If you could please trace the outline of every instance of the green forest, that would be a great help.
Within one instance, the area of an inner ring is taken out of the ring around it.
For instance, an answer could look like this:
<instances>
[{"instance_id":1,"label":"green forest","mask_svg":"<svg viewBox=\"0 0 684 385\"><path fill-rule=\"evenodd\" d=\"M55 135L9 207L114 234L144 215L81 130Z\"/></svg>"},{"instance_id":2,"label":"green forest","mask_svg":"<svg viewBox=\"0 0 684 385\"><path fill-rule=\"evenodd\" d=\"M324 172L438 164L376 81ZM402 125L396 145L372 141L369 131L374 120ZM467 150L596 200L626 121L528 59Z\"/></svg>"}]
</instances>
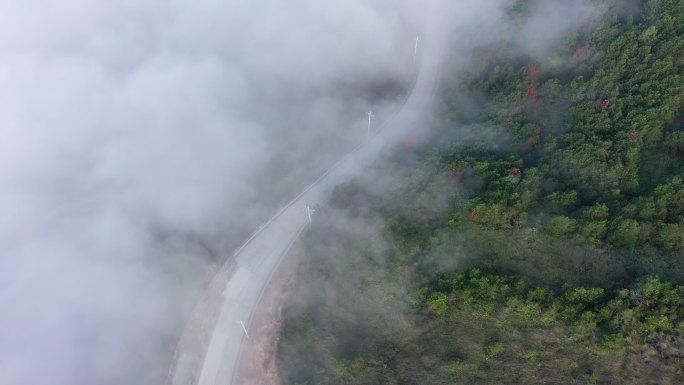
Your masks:
<instances>
[{"instance_id":1,"label":"green forest","mask_svg":"<svg viewBox=\"0 0 684 385\"><path fill-rule=\"evenodd\" d=\"M478 48L466 72L451 70L447 59L439 95L439 117L430 140L402 147L354 181L338 188L330 204L318 211L315 225L305 234L302 260L283 315L277 361L283 384L684 384L684 2L675 0L603 1L608 8L599 21L581 21L552 52L540 58L506 42ZM522 2L509 15L523 20L531 2Z\"/></svg>"}]
</instances>

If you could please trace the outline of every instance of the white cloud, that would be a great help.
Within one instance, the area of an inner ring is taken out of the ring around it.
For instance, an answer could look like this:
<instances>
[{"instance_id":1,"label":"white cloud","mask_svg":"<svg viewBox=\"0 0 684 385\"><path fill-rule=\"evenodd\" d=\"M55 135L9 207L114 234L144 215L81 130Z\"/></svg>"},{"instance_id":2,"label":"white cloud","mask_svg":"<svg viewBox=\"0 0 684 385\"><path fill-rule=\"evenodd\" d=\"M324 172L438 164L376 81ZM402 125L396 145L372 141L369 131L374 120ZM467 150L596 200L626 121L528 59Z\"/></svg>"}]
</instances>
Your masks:
<instances>
[{"instance_id":1,"label":"white cloud","mask_svg":"<svg viewBox=\"0 0 684 385\"><path fill-rule=\"evenodd\" d=\"M218 252L228 253L220 239L231 223L246 221L255 209L246 206L268 191L258 191L252 181L277 157L315 147L308 138L357 134L347 126L339 127L350 109L357 109L362 121L369 101L344 98L326 86L344 81L359 84L376 79L379 74L399 74L412 53L412 39L420 25L424 4L418 1L362 0L328 2L319 0L197 1L126 0L117 2L21 0L0 0L0 369L3 384L133 384L168 351L208 260L190 243L164 241L167 234L194 235L215 241ZM497 20L500 1L460 2L453 23ZM291 165L295 157L282 159L285 165ZM331 148L320 145L323 156Z\"/></svg>"}]
</instances>

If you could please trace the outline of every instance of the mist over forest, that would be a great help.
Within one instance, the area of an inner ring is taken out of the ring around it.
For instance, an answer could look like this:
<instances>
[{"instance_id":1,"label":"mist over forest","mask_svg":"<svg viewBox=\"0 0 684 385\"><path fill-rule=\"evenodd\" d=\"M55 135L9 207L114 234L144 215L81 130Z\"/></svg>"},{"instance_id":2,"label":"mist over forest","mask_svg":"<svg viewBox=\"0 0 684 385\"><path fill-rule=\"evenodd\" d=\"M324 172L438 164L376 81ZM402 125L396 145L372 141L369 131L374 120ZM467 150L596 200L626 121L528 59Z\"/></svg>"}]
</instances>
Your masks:
<instances>
[{"instance_id":1,"label":"mist over forest","mask_svg":"<svg viewBox=\"0 0 684 385\"><path fill-rule=\"evenodd\" d=\"M0 149L0 298L1 318L0 371L3 384L131 384L143 382L151 367L167 365L185 318L210 275L261 223L345 152L366 138L365 113L371 107L379 116L404 92L411 77L412 40L421 21L418 3L386 1L329 3L312 1L212 1L193 4L176 1L130 1L106 3L72 0L0 2L0 113L2 117Z\"/></svg>"},{"instance_id":2,"label":"mist over forest","mask_svg":"<svg viewBox=\"0 0 684 385\"><path fill-rule=\"evenodd\" d=\"M563 2L512 2L486 37L449 41L434 119L419 140L408 140L358 178L339 187L303 240L303 252L283 310L277 361L279 381L285 384L568 384L671 384L684 382L684 207L683 76L684 30L678 20L684 17L683 2L650 0L638 2L596 1L576 15L563 10L559 19L552 18Z\"/></svg>"},{"instance_id":3,"label":"mist over forest","mask_svg":"<svg viewBox=\"0 0 684 385\"><path fill-rule=\"evenodd\" d=\"M423 112L426 120L359 175L341 181L328 204L318 207L311 228L303 233L293 280L284 303L275 361L281 384L520 383L682 383L684 316L684 68L684 3L676 0L446 0L256 1L220 0L196 2L145 0L102 3L80 0L48 1L0 1L0 313L0 384L148 384L164 382L189 316L215 274L249 236L346 153L367 140L368 111L374 113L373 131L396 112L412 91L426 55L439 55L443 62L432 105ZM423 52L428 27L440 23L440 34L428 42L439 52ZM438 18L427 11L431 6L440 9Z\"/></svg>"}]
</instances>

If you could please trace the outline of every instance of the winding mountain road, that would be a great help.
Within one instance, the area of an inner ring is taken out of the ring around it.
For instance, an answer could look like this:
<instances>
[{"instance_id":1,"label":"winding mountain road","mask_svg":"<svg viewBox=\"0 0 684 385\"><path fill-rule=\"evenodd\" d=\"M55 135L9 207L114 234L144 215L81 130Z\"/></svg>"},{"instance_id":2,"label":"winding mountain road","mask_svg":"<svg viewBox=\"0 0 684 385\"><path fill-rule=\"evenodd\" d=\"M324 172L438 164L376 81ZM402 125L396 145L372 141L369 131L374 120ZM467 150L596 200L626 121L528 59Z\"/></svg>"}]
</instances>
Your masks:
<instances>
[{"instance_id":1,"label":"winding mountain road","mask_svg":"<svg viewBox=\"0 0 684 385\"><path fill-rule=\"evenodd\" d=\"M183 352L177 352L176 361L168 382L174 385L227 385L232 383L242 344L248 333L251 316L263 290L269 282L273 273L292 244L309 224L306 206L324 205L335 187L362 173L364 167L377 159L385 148L390 148L403 141L412 130L420 128L429 109L437 86L442 59L441 26L443 17L441 8L442 0L432 0L426 3L428 8L424 35L421 39L422 49L420 70L411 93L399 111L384 122L382 129L342 159L267 222L227 261L218 274L225 283L221 298L220 313L214 327L208 347L200 368L189 364ZM315 226L315 212L313 218Z\"/></svg>"}]
</instances>

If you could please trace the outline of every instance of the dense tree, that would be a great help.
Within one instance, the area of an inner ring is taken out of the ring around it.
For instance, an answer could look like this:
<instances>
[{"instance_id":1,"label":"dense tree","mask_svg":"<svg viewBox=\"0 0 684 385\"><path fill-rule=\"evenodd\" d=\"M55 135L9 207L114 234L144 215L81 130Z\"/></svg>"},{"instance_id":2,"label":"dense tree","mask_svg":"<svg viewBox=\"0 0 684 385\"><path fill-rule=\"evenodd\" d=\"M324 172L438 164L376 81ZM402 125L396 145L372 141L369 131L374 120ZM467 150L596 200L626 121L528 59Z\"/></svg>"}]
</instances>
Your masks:
<instances>
[{"instance_id":1,"label":"dense tree","mask_svg":"<svg viewBox=\"0 0 684 385\"><path fill-rule=\"evenodd\" d=\"M462 76L446 77L441 92L441 118L433 141L390 156L388 163L369 169L367 175L335 191L332 206L348 214L348 219L321 219L306 239L305 255L291 299L285 308L279 362L284 383L333 384L620 383L684 383L684 129L684 2L675 0L605 1L609 11L599 23L578 20L578 27L549 58L532 58L504 43L482 48L473 59L472 71ZM520 2L511 11L512 17L523 17L530 2ZM357 223L376 224L360 233Z\"/></svg>"}]
</instances>

